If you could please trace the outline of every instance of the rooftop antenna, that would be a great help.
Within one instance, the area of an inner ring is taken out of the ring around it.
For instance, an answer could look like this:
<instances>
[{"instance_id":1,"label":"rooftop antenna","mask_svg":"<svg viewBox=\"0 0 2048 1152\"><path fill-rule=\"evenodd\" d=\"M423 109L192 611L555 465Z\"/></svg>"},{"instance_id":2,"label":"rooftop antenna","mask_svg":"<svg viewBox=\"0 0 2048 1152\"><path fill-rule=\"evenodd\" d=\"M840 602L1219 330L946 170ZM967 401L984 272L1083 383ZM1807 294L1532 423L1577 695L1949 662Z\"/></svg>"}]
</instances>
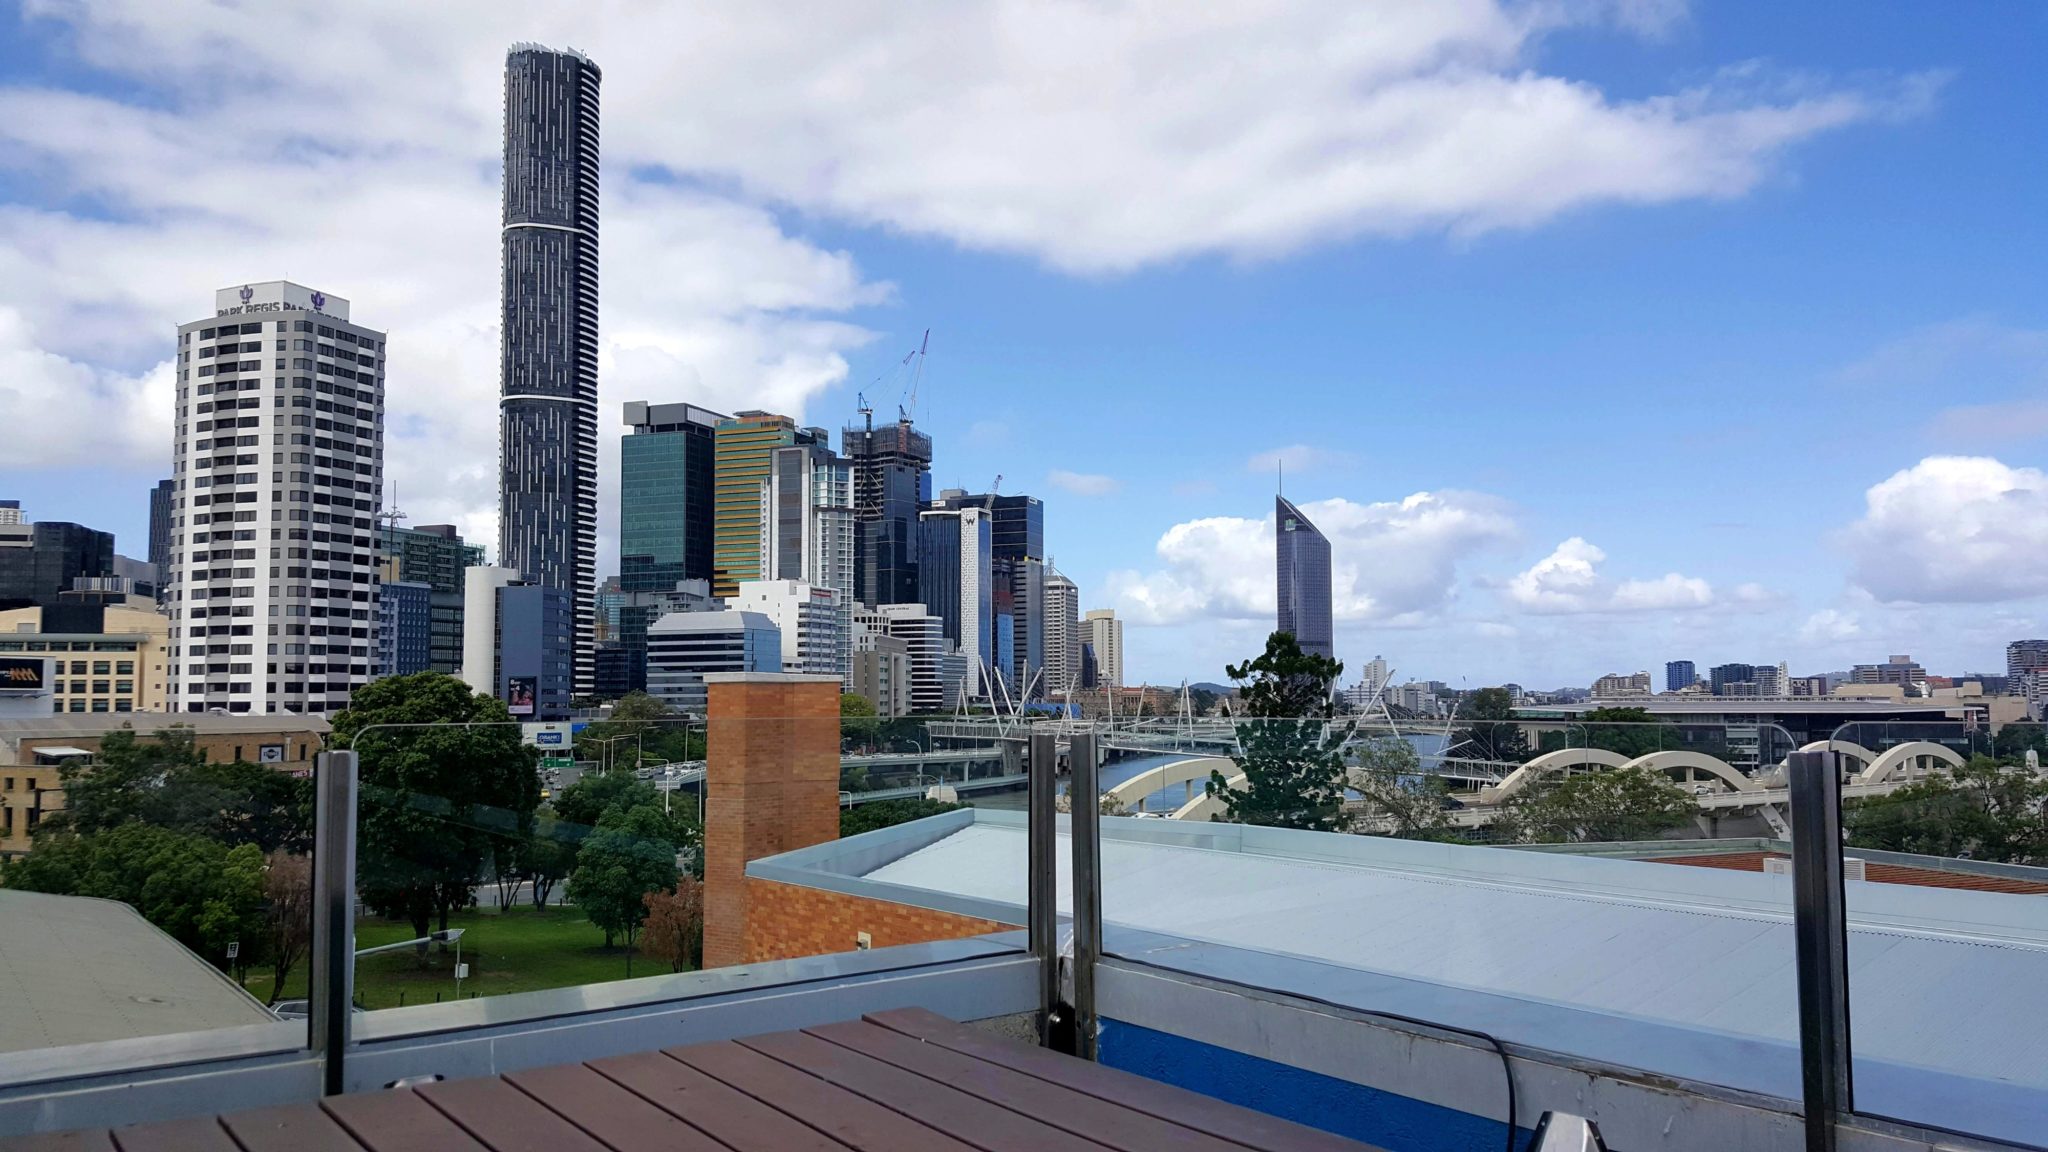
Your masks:
<instances>
[{"instance_id":1,"label":"rooftop antenna","mask_svg":"<svg viewBox=\"0 0 2048 1152\"><path fill-rule=\"evenodd\" d=\"M1276 493L1284 498L1284 460L1276 458Z\"/></svg>"}]
</instances>

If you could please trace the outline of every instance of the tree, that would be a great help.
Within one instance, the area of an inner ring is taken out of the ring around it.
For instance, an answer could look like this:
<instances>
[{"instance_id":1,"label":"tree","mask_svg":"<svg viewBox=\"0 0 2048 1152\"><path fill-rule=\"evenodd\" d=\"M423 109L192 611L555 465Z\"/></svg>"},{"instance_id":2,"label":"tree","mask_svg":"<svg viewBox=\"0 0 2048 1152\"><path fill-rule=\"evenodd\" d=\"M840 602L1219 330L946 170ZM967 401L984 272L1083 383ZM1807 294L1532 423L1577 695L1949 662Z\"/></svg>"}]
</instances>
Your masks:
<instances>
[{"instance_id":1,"label":"tree","mask_svg":"<svg viewBox=\"0 0 2048 1152\"><path fill-rule=\"evenodd\" d=\"M350 708L333 718L333 742L359 753L358 887L366 902L380 913L410 922L419 937L446 926L451 910L469 905L487 867L505 845L528 837L540 790L535 749L522 744L520 730L499 700L474 693L456 678L428 672L382 679L356 689Z\"/></svg>"},{"instance_id":2,"label":"tree","mask_svg":"<svg viewBox=\"0 0 2048 1152\"><path fill-rule=\"evenodd\" d=\"M1464 697L1456 712L1457 717L1468 721L1468 726L1455 732L1446 753L1457 758L1520 764L1529 758L1526 735L1521 725L1516 722L1512 695L1502 686L1478 689Z\"/></svg>"},{"instance_id":3,"label":"tree","mask_svg":"<svg viewBox=\"0 0 2048 1152\"><path fill-rule=\"evenodd\" d=\"M204 837L132 821L88 836L66 831L38 837L35 851L8 864L3 878L10 889L115 900L124 903L183 945L225 971L227 944L241 941L252 953L262 939L263 855L253 843L230 848Z\"/></svg>"},{"instance_id":4,"label":"tree","mask_svg":"<svg viewBox=\"0 0 2048 1152\"><path fill-rule=\"evenodd\" d=\"M602 762L612 768L623 766L639 767L635 756L652 753L658 757L678 760L691 758L681 752L669 757L660 747L660 741L684 727L674 723L675 717L664 701L645 692L631 692L616 701L607 719L587 725L576 737L576 754L578 759Z\"/></svg>"},{"instance_id":5,"label":"tree","mask_svg":"<svg viewBox=\"0 0 2048 1152\"><path fill-rule=\"evenodd\" d=\"M704 895L702 883L689 875L680 876L673 891L651 891L643 896L646 914L642 930L642 947L647 954L670 963L672 973L701 968L704 909Z\"/></svg>"},{"instance_id":6,"label":"tree","mask_svg":"<svg viewBox=\"0 0 2048 1152\"><path fill-rule=\"evenodd\" d=\"M1990 757L1978 756L1946 775L1929 776L1883 796L1858 800L1844 806L1849 843L1855 847L2028 865L2048 865L2048 781L2022 767L2002 765Z\"/></svg>"},{"instance_id":7,"label":"tree","mask_svg":"<svg viewBox=\"0 0 2048 1152\"><path fill-rule=\"evenodd\" d=\"M1348 783L1362 797L1365 819L1361 831L1406 839L1452 841L1463 839L1449 823L1450 791L1442 776L1423 773L1415 750L1406 740L1395 737L1377 737L1357 747Z\"/></svg>"},{"instance_id":8,"label":"tree","mask_svg":"<svg viewBox=\"0 0 2048 1152\"><path fill-rule=\"evenodd\" d=\"M2048 725L2022 722L2003 725L1993 740L1992 754L2003 764L2023 764L2026 751L2035 751L2038 759L2048 763Z\"/></svg>"},{"instance_id":9,"label":"tree","mask_svg":"<svg viewBox=\"0 0 2048 1152\"><path fill-rule=\"evenodd\" d=\"M678 880L677 845L658 809L641 808L608 812L579 848L575 868L569 878L568 895L604 933L607 949L621 935L630 949L647 912L645 894L674 888Z\"/></svg>"},{"instance_id":10,"label":"tree","mask_svg":"<svg viewBox=\"0 0 2048 1152\"><path fill-rule=\"evenodd\" d=\"M195 744L193 730L175 725L149 738L141 738L128 726L108 732L91 764L68 760L59 770L67 804L44 824L53 831L69 829L88 835L131 820L211 838L229 846L253 842L263 853L279 849L303 851L310 847L312 792L309 781L260 764L208 762Z\"/></svg>"},{"instance_id":11,"label":"tree","mask_svg":"<svg viewBox=\"0 0 2048 1152\"><path fill-rule=\"evenodd\" d=\"M1496 837L1509 842L1558 843L1633 841L1647 840L1688 823L1699 813L1696 800L1658 774L1645 769L1624 767L1560 778L1552 777L1519 792L1505 804L1493 827Z\"/></svg>"},{"instance_id":12,"label":"tree","mask_svg":"<svg viewBox=\"0 0 2048 1152\"><path fill-rule=\"evenodd\" d=\"M283 990L288 974L310 949L312 934L311 862L309 857L274 850L268 857L263 881L265 938L263 951L271 965L272 975L270 1002L274 1004Z\"/></svg>"},{"instance_id":13,"label":"tree","mask_svg":"<svg viewBox=\"0 0 2048 1152\"><path fill-rule=\"evenodd\" d=\"M1291 633L1274 632L1260 656L1225 670L1238 684L1243 713L1251 718L1238 723L1239 751L1231 757L1246 779L1244 789L1230 789L1222 772L1212 772L1206 793L1223 801L1227 821L1322 831L1340 831L1349 821L1343 809L1346 771L1342 750L1354 727L1333 722L1332 687L1344 668L1338 660L1303 652Z\"/></svg>"},{"instance_id":14,"label":"tree","mask_svg":"<svg viewBox=\"0 0 2048 1152\"><path fill-rule=\"evenodd\" d=\"M875 705L865 697L852 693L842 693L840 699L842 739L860 747L871 747L879 734L880 723Z\"/></svg>"},{"instance_id":15,"label":"tree","mask_svg":"<svg viewBox=\"0 0 2048 1152\"><path fill-rule=\"evenodd\" d=\"M892 826L967 807L965 803L949 803L926 798L907 798L880 801L854 806L840 812L840 837L844 838Z\"/></svg>"},{"instance_id":16,"label":"tree","mask_svg":"<svg viewBox=\"0 0 2048 1152\"><path fill-rule=\"evenodd\" d=\"M582 841L589 831L585 827L560 820L553 812L544 811L538 814L521 858L524 874L530 885L530 894L534 908L544 908L555 886L571 873Z\"/></svg>"}]
</instances>

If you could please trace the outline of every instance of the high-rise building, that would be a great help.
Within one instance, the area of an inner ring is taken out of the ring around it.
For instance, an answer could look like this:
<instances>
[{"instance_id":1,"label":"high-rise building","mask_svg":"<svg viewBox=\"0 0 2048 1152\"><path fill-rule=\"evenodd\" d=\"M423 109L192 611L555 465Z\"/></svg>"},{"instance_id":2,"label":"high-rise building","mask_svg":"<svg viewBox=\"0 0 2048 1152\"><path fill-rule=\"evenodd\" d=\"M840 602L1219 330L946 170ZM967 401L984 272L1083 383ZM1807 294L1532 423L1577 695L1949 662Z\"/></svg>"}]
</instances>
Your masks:
<instances>
[{"instance_id":1,"label":"high-rise building","mask_svg":"<svg viewBox=\"0 0 2048 1152\"><path fill-rule=\"evenodd\" d=\"M501 699L516 721L560 720L568 717L571 704L575 650L574 600L566 590L522 579L515 569L478 565L465 571L465 628L462 679L474 691Z\"/></svg>"},{"instance_id":2,"label":"high-rise building","mask_svg":"<svg viewBox=\"0 0 2048 1152\"><path fill-rule=\"evenodd\" d=\"M2011 641L2007 647L2007 676L2015 685L2024 677L2030 674L2048 670L2048 640L2040 639Z\"/></svg>"},{"instance_id":3,"label":"high-rise building","mask_svg":"<svg viewBox=\"0 0 2048 1152\"><path fill-rule=\"evenodd\" d=\"M933 457L932 438L916 430L907 418L884 427L850 426L842 430L841 452L852 463L857 529L856 601L870 606L915 601L918 595L919 514L931 495L929 471Z\"/></svg>"},{"instance_id":4,"label":"high-rise building","mask_svg":"<svg viewBox=\"0 0 2048 1152\"><path fill-rule=\"evenodd\" d=\"M165 710L169 621L149 598L126 597L105 603L71 603L0 611L0 656L51 654L50 705L57 713L160 712Z\"/></svg>"},{"instance_id":5,"label":"high-rise building","mask_svg":"<svg viewBox=\"0 0 2048 1152\"><path fill-rule=\"evenodd\" d=\"M629 692L646 690L646 639L649 626L667 614L717 610L723 605L711 596L709 580L693 579L678 581L671 588L659 591L621 592L601 595L604 616L600 619L606 638L599 648L608 664L608 672L594 692L602 699L614 699Z\"/></svg>"},{"instance_id":6,"label":"high-rise building","mask_svg":"<svg viewBox=\"0 0 2048 1152\"><path fill-rule=\"evenodd\" d=\"M1098 609L1087 612L1083 620L1083 627L1095 669L1092 686L1105 687L1123 687L1123 669L1122 622L1117 619L1113 609Z\"/></svg>"},{"instance_id":7,"label":"high-rise building","mask_svg":"<svg viewBox=\"0 0 2048 1152\"><path fill-rule=\"evenodd\" d=\"M795 580L744 581L728 606L739 611L760 613L776 625L781 637L781 672L839 676L844 691L851 688L849 616L843 615L841 594L834 589L822 588Z\"/></svg>"},{"instance_id":8,"label":"high-rise building","mask_svg":"<svg viewBox=\"0 0 2048 1152\"><path fill-rule=\"evenodd\" d=\"M176 489L175 479L165 479L151 488L149 502L149 532L147 560L154 569L153 582L158 598L162 598L169 579L170 548Z\"/></svg>"},{"instance_id":9,"label":"high-rise building","mask_svg":"<svg viewBox=\"0 0 2048 1152\"><path fill-rule=\"evenodd\" d=\"M428 524L405 529L391 524L379 531L378 542L384 553L380 576L386 583L416 583L428 586L428 669L450 675L462 668L464 625L464 571L483 562L483 547L466 543L452 524Z\"/></svg>"},{"instance_id":10,"label":"high-rise building","mask_svg":"<svg viewBox=\"0 0 2048 1152\"><path fill-rule=\"evenodd\" d=\"M1304 652L1334 659L1331 562L1329 541L1301 511L1284 497L1276 496L1276 532L1277 630L1292 634Z\"/></svg>"},{"instance_id":11,"label":"high-rise building","mask_svg":"<svg viewBox=\"0 0 2048 1152\"><path fill-rule=\"evenodd\" d=\"M890 633L888 618L876 609L861 607L853 612L851 692L868 700L881 718L895 718L907 715L912 711L910 649L908 643Z\"/></svg>"},{"instance_id":12,"label":"high-rise building","mask_svg":"<svg viewBox=\"0 0 2048 1152\"><path fill-rule=\"evenodd\" d=\"M599 68L582 53L517 43L506 59L503 185L500 524L499 564L515 568L536 584L561 590L571 599L574 634L573 677L578 694L594 687L594 621L596 580L599 291Z\"/></svg>"},{"instance_id":13,"label":"high-rise building","mask_svg":"<svg viewBox=\"0 0 2048 1152\"><path fill-rule=\"evenodd\" d=\"M957 651L945 637L943 620L920 603L878 605L874 610L884 619L889 635L905 644L909 655L910 712L920 714L938 713L957 700L957 666L948 662L957 659Z\"/></svg>"},{"instance_id":14,"label":"high-rise building","mask_svg":"<svg viewBox=\"0 0 2048 1152\"><path fill-rule=\"evenodd\" d=\"M619 505L619 589L625 592L668 591L684 580L712 580L713 570L716 427L730 417L687 403L656 404L637 401L624 404L624 422L631 431L621 438Z\"/></svg>"},{"instance_id":15,"label":"high-rise building","mask_svg":"<svg viewBox=\"0 0 2048 1152\"><path fill-rule=\"evenodd\" d=\"M1711 693L1716 696L1747 694L1754 694L1754 687L1738 691L1735 685L1753 685L1756 679L1757 666L1744 663L1729 663L1712 667L1708 675Z\"/></svg>"},{"instance_id":16,"label":"high-rise building","mask_svg":"<svg viewBox=\"0 0 2048 1152\"><path fill-rule=\"evenodd\" d=\"M0 526L13 525L19 525L24 522L19 500L15 499L0 500Z\"/></svg>"},{"instance_id":17,"label":"high-rise building","mask_svg":"<svg viewBox=\"0 0 2048 1152\"><path fill-rule=\"evenodd\" d=\"M782 672L782 637L772 621L761 613L736 610L670 614L653 623L647 634L647 691L681 714L701 718L707 713L706 672Z\"/></svg>"},{"instance_id":18,"label":"high-rise building","mask_svg":"<svg viewBox=\"0 0 2048 1152\"><path fill-rule=\"evenodd\" d=\"M1647 696L1652 693L1652 681L1649 671L1640 671L1633 674L1610 674L1599 677L1592 685L1591 694L1594 699L1608 699L1620 697Z\"/></svg>"},{"instance_id":19,"label":"high-rise building","mask_svg":"<svg viewBox=\"0 0 2048 1152\"><path fill-rule=\"evenodd\" d=\"M373 678L413 674L431 669L431 627L433 588L427 584L407 581L387 582L379 584L377 653L372 672Z\"/></svg>"},{"instance_id":20,"label":"high-rise building","mask_svg":"<svg viewBox=\"0 0 2048 1152\"><path fill-rule=\"evenodd\" d=\"M735 594L739 582L763 577L763 528L775 451L782 447L820 442L826 433L815 429L799 429L790 417L758 411L743 411L719 423L715 431L714 530L711 584L713 595L724 599Z\"/></svg>"},{"instance_id":21,"label":"high-rise building","mask_svg":"<svg viewBox=\"0 0 2048 1152\"><path fill-rule=\"evenodd\" d=\"M1047 696L1061 697L1079 687L1081 628L1078 586L1061 572L1048 566L1045 579L1045 675Z\"/></svg>"},{"instance_id":22,"label":"high-rise building","mask_svg":"<svg viewBox=\"0 0 2048 1152\"><path fill-rule=\"evenodd\" d=\"M115 575L114 535L69 522L45 521L31 524L18 522L0 537L0 608L55 606L77 578Z\"/></svg>"},{"instance_id":23,"label":"high-rise building","mask_svg":"<svg viewBox=\"0 0 2048 1152\"><path fill-rule=\"evenodd\" d=\"M1677 692L1691 688L1697 679L1696 664L1689 660L1676 660L1667 662L1665 672L1665 692Z\"/></svg>"},{"instance_id":24,"label":"high-rise building","mask_svg":"<svg viewBox=\"0 0 2048 1152\"><path fill-rule=\"evenodd\" d=\"M920 515L920 541L917 566L920 589L919 601L943 621L945 638L954 644L967 663L962 689L970 699L991 694L985 672L992 670L996 655L990 519L981 507L927 510Z\"/></svg>"},{"instance_id":25,"label":"high-rise building","mask_svg":"<svg viewBox=\"0 0 2048 1152\"><path fill-rule=\"evenodd\" d=\"M172 615L170 711L327 713L346 708L353 689L369 680L375 653L378 516L383 477L385 334L351 321L349 301L284 280L217 291L213 315L180 326L173 476L177 482L165 603Z\"/></svg>"},{"instance_id":26,"label":"high-rise building","mask_svg":"<svg viewBox=\"0 0 2048 1152\"><path fill-rule=\"evenodd\" d=\"M763 579L797 581L836 593L841 636L851 636L854 599L856 523L852 506L850 465L831 451L822 434L814 432L811 441L776 449L772 454L761 546ZM843 680L851 670L840 668Z\"/></svg>"},{"instance_id":27,"label":"high-rise building","mask_svg":"<svg viewBox=\"0 0 2048 1152\"><path fill-rule=\"evenodd\" d=\"M995 631L994 647L1004 658L992 663L997 673L1005 678L1012 698L1042 699L1048 692L1046 669L1048 660L1046 568L1044 550L1043 503L1030 495L969 494L958 490L946 490L931 505L936 508L982 507L991 519L992 582L995 617L1002 626Z\"/></svg>"},{"instance_id":28,"label":"high-rise building","mask_svg":"<svg viewBox=\"0 0 2048 1152\"><path fill-rule=\"evenodd\" d=\"M1853 682L1859 685L1887 685L1910 686L1926 680L1927 674L1924 668L1907 655L1891 655L1885 664L1859 664L1852 667Z\"/></svg>"}]
</instances>

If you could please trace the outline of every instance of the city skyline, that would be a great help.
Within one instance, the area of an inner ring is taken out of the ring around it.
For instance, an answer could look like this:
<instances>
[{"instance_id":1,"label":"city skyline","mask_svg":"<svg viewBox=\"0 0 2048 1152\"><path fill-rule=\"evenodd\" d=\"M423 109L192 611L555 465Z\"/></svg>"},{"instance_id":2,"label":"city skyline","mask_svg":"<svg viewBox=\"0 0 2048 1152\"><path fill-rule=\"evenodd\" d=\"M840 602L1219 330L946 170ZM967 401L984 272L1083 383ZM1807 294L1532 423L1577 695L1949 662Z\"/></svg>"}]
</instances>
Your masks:
<instances>
[{"instance_id":1,"label":"city skyline","mask_svg":"<svg viewBox=\"0 0 2048 1152\"><path fill-rule=\"evenodd\" d=\"M1599 20L1512 32L1489 78L1579 83L1583 125L1640 120L1649 144L1693 143L1725 168L1670 162L1668 188L1612 161L1516 217L1508 208L1542 182L1503 159L1461 200L1412 156L1339 140L1418 183L1409 203L1350 188L1293 233L1223 213L1233 189L1203 188L1141 228L1118 228L997 165L990 194L1018 224L960 209L944 187L909 183L899 160L827 120L815 150L876 181L811 185L708 113L680 125L655 111L697 90L650 61L641 28L517 13L457 30L425 17L380 12L309 54L283 53L268 18L194 29L11 14L0 62L22 77L9 143L65 179L0 186L20 218L0 231L19 289L0 297L0 350L24 365L8 416L46 428L0 477L36 519L88 522L142 556L148 485L166 474L167 330L198 292L284 272L343 289L393 331L392 471L416 520L455 523L469 539L496 540L494 394L500 66L509 41L574 42L636 83L613 107L605 203L612 234L596 422L608 428L626 399L772 410L832 428L906 400L891 370L933 328L918 425L942 446L931 481L973 489L997 471L1044 497L1058 528L1051 550L1091 608L1113 606L1131 630L1127 680L1220 679L1221 664L1255 652L1275 608L1252 574L1273 564L1262 489L1282 458L1302 510L1332 538L1337 655L1355 671L1367 652L1446 682L1582 683L1612 670L1766 657L1817 672L1908 651L1938 671L1994 667L2007 640L2046 632L2037 565L2042 421L2033 394L2048 354L2022 231L2041 180L1959 125L2037 104L2038 90L1982 28L1925 28L1879 13L1853 45L1792 20L1699 7L1650 29ZM251 144L209 160L207 178L292 189L291 218L111 151L73 118L88 111L146 132L170 158L318 102L323 145L355 162L347 182L318 182L300 150ZM276 95L264 112L205 86L216 52L238 53ZM1694 90L1771 127L1755 140L1715 137L1713 116L1649 103ZM1199 111L1214 140L1236 139L1304 109L1258 103ZM447 66L387 75L356 37L408 44ZM596 578L616 553L615 492L600 489ZM1315 177L1267 156L1248 173L1265 187L1303 187ZM1392 73L1470 94L1421 57L1395 56ZM1139 107L1100 129L1143 141L1164 110ZM1882 222L1910 216L1943 239L1939 260ZM817 110L776 104L747 125L763 138ZM1053 122L1027 104L996 102L1024 140ZM1073 180L1082 191L1149 186L1121 168ZM1171 62L1109 69L1193 91ZM1429 45L1469 45L1480 33L1447 15ZM945 171L976 157L942 133L930 158ZM617 444L599 435L600 484L613 482ZM162 71L142 44L193 45ZM1189 172L1188 155L1144 151L1161 172ZM1007 96L1016 78L993 68L977 90ZM1141 44L1141 32L1104 26L1113 49ZM403 196L430 226L379 209ZM807 43L776 41L792 60L822 60ZM1647 449L1658 466L1605 479ZM1140 432L1090 443L1086 426ZM1339 110L1373 107L1366 83ZM1764 44L1778 62L1745 73ZM366 99L405 105L364 117Z\"/></svg>"}]
</instances>

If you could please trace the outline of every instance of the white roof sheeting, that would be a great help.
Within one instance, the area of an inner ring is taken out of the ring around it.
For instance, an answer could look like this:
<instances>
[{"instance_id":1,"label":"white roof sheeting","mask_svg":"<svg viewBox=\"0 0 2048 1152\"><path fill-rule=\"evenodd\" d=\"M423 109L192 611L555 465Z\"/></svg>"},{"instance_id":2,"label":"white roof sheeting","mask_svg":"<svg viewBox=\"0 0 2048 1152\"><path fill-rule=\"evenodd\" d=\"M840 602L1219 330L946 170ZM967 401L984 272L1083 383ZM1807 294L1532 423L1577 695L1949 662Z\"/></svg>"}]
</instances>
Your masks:
<instances>
[{"instance_id":1,"label":"white roof sheeting","mask_svg":"<svg viewBox=\"0 0 2048 1152\"><path fill-rule=\"evenodd\" d=\"M1637 861L1214 825L1182 826L1155 821L1105 820L1102 850L1105 923L1641 1021L1797 1045L1797 1002L1790 877ZM2048 898L1850 881L1852 1016L1856 1056L2048 1092ZM961 900L1024 904L1025 830L1012 814L983 812L941 839L907 851L852 851L880 863L852 869L846 884L886 884L941 896L941 906L959 907ZM1068 849L1061 846L1061 910L1068 911ZM1722 1083L1744 1082L1734 1069Z\"/></svg>"}]
</instances>

